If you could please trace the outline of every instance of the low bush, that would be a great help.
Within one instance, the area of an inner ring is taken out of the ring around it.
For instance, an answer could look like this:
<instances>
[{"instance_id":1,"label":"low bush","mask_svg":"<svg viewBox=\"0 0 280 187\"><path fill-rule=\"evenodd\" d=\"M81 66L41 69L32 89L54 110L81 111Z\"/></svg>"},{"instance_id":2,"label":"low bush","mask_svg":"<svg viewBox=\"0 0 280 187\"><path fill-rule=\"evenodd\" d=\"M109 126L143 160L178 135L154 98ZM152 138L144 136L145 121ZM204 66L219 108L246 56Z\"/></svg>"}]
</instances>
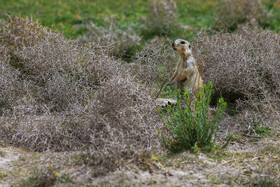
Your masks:
<instances>
[{"instance_id":1,"label":"low bush","mask_svg":"<svg viewBox=\"0 0 280 187\"><path fill-rule=\"evenodd\" d=\"M147 43L140 52L136 53L135 58L131 67L132 72L135 74L137 79L146 84L150 87L155 87L159 85L164 81L168 79L172 76L173 70L175 67L177 62L177 58L171 46L171 41L163 39L156 37Z\"/></svg>"},{"instance_id":2,"label":"low bush","mask_svg":"<svg viewBox=\"0 0 280 187\"><path fill-rule=\"evenodd\" d=\"M16 92L18 92L17 88L16 90L15 88L20 86L19 85L17 79L19 75L19 73L18 71L13 69L3 62L7 62L9 60L7 57L7 51L5 47L0 45L0 93L0 116L3 115L4 112L9 110L12 108L13 98L16 98L17 96Z\"/></svg>"},{"instance_id":3,"label":"low bush","mask_svg":"<svg viewBox=\"0 0 280 187\"><path fill-rule=\"evenodd\" d=\"M2 85L3 91L9 89L13 90L12 94L6 95L11 98L6 101L13 101L16 106L17 99L21 99L21 106L28 106L29 114L31 107L35 114L39 113L60 112L73 110L80 107L82 103L86 101L92 90L96 89L100 84L111 76L118 73L120 69L120 63L114 60L106 55L106 50L101 54L93 52L91 43L86 47L80 49L76 43L66 39L59 33L54 33L43 28L35 22L29 19L13 18L9 17L1 27L0 38L0 43L1 47L6 49L5 59L1 61L1 66L5 69L4 80L10 77L10 85L5 83ZM19 27L24 29L20 32L18 29Z\"/></svg>"},{"instance_id":4,"label":"low bush","mask_svg":"<svg viewBox=\"0 0 280 187\"><path fill-rule=\"evenodd\" d=\"M0 22L1 39L1 43L5 43L7 48L11 50L21 49L25 47L30 47L35 45L43 41L48 34L48 33L47 29L43 27L36 21L35 21L31 18L24 19L19 17L6 15L5 20Z\"/></svg>"},{"instance_id":5,"label":"low bush","mask_svg":"<svg viewBox=\"0 0 280 187\"><path fill-rule=\"evenodd\" d=\"M210 82L208 85L204 85L203 90L198 93L194 101L192 101L192 96L186 89L183 95L183 100L181 100L181 95L179 90L177 96L177 102L175 106L169 105L167 110L167 114L161 113L168 127L169 136L166 139L161 132L163 143L169 151L175 152L192 149L200 148L205 151L210 151L216 146L215 142L219 128L220 122L226 107L226 104L222 98L220 98L218 104L215 115L210 117L209 110L210 101L212 88L212 84ZM226 147L231 137L230 137L227 142L223 147Z\"/></svg>"},{"instance_id":6,"label":"low bush","mask_svg":"<svg viewBox=\"0 0 280 187\"><path fill-rule=\"evenodd\" d=\"M29 19L15 18L10 18L5 20L0 30L0 53L4 55L0 57L0 93L2 98L0 106L0 141L35 151L66 151L81 150L91 155L92 160L88 163L98 169L97 174L104 173L115 169L128 161L133 162L141 155L149 152L161 145L156 134L161 125L154 106L151 101L149 88L141 83L137 83L131 75L121 65L120 61L116 60L109 55L109 46L103 47L91 42L81 46L74 41L65 39L61 34L46 30ZM18 26L25 28L28 32L14 32Z\"/></svg>"},{"instance_id":7,"label":"low bush","mask_svg":"<svg viewBox=\"0 0 280 187\"><path fill-rule=\"evenodd\" d=\"M271 31L266 30L256 31L243 27L233 34L223 33L214 33L211 35L199 35L193 45L193 52L197 60L202 66L202 76L204 81L209 82L213 82L214 86L214 97L223 97L232 107L236 114L240 113L243 109L245 113L238 116L245 120L244 125L248 127L251 121L260 119L264 122L268 117L267 115L272 116L273 118L277 117L280 110L279 102L280 90L280 68L279 64L280 56L280 49L279 45L280 39L279 35ZM245 109L251 111L249 116Z\"/></svg>"},{"instance_id":8,"label":"low bush","mask_svg":"<svg viewBox=\"0 0 280 187\"><path fill-rule=\"evenodd\" d=\"M90 154L96 159L93 164L94 165L99 162L103 164L99 166L106 168L106 164L110 167L116 166L129 160L133 161L136 157L160 147L160 142L157 135L157 129L161 128L160 118L157 114L151 98L147 91L149 88L133 81L131 76L116 76L104 84L96 93L96 100L93 105L88 117L94 124L92 129L91 144L92 144ZM98 154L103 156L98 159L96 157ZM105 161L104 158L108 158Z\"/></svg>"},{"instance_id":9,"label":"low bush","mask_svg":"<svg viewBox=\"0 0 280 187\"><path fill-rule=\"evenodd\" d=\"M87 34L79 39L82 42L93 42L102 48L106 48L108 54L129 61L135 53L139 47L140 41L141 41L141 37L137 35L134 31L128 29L127 31L119 29L116 25L112 24L107 28L101 27L96 26L96 25L92 23L87 25Z\"/></svg>"},{"instance_id":10,"label":"low bush","mask_svg":"<svg viewBox=\"0 0 280 187\"><path fill-rule=\"evenodd\" d=\"M261 0L225 0L220 3L218 10L218 15L217 22L215 27L220 30L235 31L238 27L238 25L243 24L250 24L253 26L258 26L265 27L269 26L270 22L270 18L271 14L269 10L265 7ZM272 1L272 5L273 4L273 0Z\"/></svg>"},{"instance_id":11,"label":"low bush","mask_svg":"<svg viewBox=\"0 0 280 187\"><path fill-rule=\"evenodd\" d=\"M178 14L176 2L173 0L153 0L151 1L150 2L150 7L149 12L147 16L144 20L142 35L146 37L146 38L150 38L154 36L163 36L161 35L169 36L173 36L180 32L180 26L178 20Z\"/></svg>"},{"instance_id":12,"label":"low bush","mask_svg":"<svg viewBox=\"0 0 280 187\"><path fill-rule=\"evenodd\" d=\"M51 114L47 115L35 115L19 114L19 112L15 112L17 116L11 117L4 117L0 118L1 127L0 128L0 141L8 143L17 146L26 148L30 150L37 151L66 151L73 150L84 149L90 145L91 128L91 124L84 120L80 119L76 116L72 116L62 113L58 115ZM32 110L34 106L30 106L30 110Z\"/></svg>"}]
</instances>

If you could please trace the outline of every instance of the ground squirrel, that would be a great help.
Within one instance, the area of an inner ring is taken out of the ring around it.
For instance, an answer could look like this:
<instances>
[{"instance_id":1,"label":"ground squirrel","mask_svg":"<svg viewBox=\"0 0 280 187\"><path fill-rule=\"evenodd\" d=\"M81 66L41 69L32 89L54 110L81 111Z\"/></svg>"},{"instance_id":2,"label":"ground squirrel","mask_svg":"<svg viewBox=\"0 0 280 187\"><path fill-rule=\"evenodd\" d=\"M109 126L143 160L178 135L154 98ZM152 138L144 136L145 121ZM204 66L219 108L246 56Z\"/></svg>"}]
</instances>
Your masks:
<instances>
[{"instance_id":1,"label":"ground squirrel","mask_svg":"<svg viewBox=\"0 0 280 187\"><path fill-rule=\"evenodd\" d=\"M174 73L168 85L170 85L176 82L177 82L177 89L183 90L186 89L190 92L195 91L201 88L202 88L203 82L198 70L195 59L192 54L190 43L187 41L182 39L178 39L172 43L172 45L173 49L179 53L179 60Z\"/></svg>"}]
</instances>

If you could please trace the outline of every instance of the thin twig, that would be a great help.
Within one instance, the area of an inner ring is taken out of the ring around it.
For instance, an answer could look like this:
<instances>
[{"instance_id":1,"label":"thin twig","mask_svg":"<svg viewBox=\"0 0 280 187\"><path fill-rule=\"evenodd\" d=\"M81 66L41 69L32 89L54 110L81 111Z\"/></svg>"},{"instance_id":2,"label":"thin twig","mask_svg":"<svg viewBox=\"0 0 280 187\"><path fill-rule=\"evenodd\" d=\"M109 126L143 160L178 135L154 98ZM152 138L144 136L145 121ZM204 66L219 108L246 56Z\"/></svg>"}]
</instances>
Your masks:
<instances>
[{"instance_id":1,"label":"thin twig","mask_svg":"<svg viewBox=\"0 0 280 187\"><path fill-rule=\"evenodd\" d=\"M223 165L225 165L231 162L236 161L235 158L234 160L230 160L218 165L218 166L215 167L218 168Z\"/></svg>"},{"instance_id":2,"label":"thin twig","mask_svg":"<svg viewBox=\"0 0 280 187\"><path fill-rule=\"evenodd\" d=\"M167 80L165 80L162 85L158 93L155 97L157 99L160 94L162 90L162 89L165 90L168 85L166 85L164 89L163 88L165 84L166 84Z\"/></svg>"},{"instance_id":3,"label":"thin twig","mask_svg":"<svg viewBox=\"0 0 280 187\"><path fill-rule=\"evenodd\" d=\"M262 138L262 136L251 135L243 133L242 135L247 137L254 138Z\"/></svg>"}]
</instances>

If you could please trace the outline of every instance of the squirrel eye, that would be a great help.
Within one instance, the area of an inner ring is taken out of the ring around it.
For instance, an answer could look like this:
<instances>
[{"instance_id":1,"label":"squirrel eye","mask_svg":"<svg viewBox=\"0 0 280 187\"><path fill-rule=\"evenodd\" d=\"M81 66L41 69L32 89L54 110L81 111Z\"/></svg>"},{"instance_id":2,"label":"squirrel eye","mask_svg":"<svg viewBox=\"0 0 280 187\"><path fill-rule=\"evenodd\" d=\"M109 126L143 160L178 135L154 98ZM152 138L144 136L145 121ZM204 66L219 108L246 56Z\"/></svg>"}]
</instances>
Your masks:
<instances>
[{"instance_id":1,"label":"squirrel eye","mask_svg":"<svg viewBox=\"0 0 280 187\"><path fill-rule=\"evenodd\" d=\"M189 46L188 46L190 50L191 48L190 44Z\"/></svg>"},{"instance_id":2,"label":"squirrel eye","mask_svg":"<svg viewBox=\"0 0 280 187\"><path fill-rule=\"evenodd\" d=\"M183 44L187 43L184 41L179 42L182 44Z\"/></svg>"}]
</instances>

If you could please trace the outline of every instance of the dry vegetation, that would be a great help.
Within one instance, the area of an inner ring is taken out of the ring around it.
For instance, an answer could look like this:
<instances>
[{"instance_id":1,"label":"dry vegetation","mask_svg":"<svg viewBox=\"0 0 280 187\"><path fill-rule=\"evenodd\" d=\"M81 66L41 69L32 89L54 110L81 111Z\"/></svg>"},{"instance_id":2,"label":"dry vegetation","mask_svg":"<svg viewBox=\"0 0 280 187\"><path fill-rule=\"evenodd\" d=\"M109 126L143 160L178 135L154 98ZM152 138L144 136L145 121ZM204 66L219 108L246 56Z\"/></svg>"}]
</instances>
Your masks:
<instances>
[{"instance_id":1,"label":"dry vegetation","mask_svg":"<svg viewBox=\"0 0 280 187\"><path fill-rule=\"evenodd\" d=\"M177 60L177 57L173 50L170 46L171 41L166 39L161 39L156 37L148 42L143 48L140 52L136 53L135 58L133 64L129 65L133 73L136 74L136 78L140 81L146 84L150 87L155 88L165 80L169 79L171 76Z\"/></svg>"},{"instance_id":2,"label":"dry vegetation","mask_svg":"<svg viewBox=\"0 0 280 187\"><path fill-rule=\"evenodd\" d=\"M247 126L259 120L264 124L269 125L274 119L278 119L280 110L279 106L280 82L280 74L279 57L280 46L279 48L280 39L279 35L271 31L265 30L253 30L243 27L233 34L221 33L217 33L210 36L204 35L198 36L195 42L195 55L197 59L202 65L202 73L203 77L206 82L213 82L216 95L224 97L226 101L234 105L233 113L241 113L242 123ZM272 121L267 120L268 116Z\"/></svg>"},{"instance_id":3,"label":"dry vegetation","mask_svg":"<svg viewBox=\"0 0 280 187\"><path fill-rule=\"evenodd\" d=\"M97 47L106 48L107 55L113 56L127 60L128 60L134 55L138 48L139 44L141 40L141 37L137 35L134 31L130 30L127 31L119 29L112 23L108 28L100 27L99 27L92 23L91 23L87 25L87 29L88 31L85 36L82 37L78 40L81 42L93 42L99 46Z\"/></svg>"},{"instance_id":4,"label":"dry vegetation","mask_svg":"<svg viewBox=\"0 0 280 187\"><path fill-rule=\"evenodd\" d=\"M0 35L1 41L1 53L7 54L1 60L1 93L3 100L1 104L1 122L0 135L2 141L36 151L61 151L83 149L89 150L89 154L94 155L94 165L109 170L121 164L122 160L133 159L147 151L160 145L156 135L160 124L146 87L134 81L127 71L120 66L120 62L107 55L107 48L97 47L99 43L90 43L82 48L74 42L66 39L60 34L45 30L32 20L13 17L9 17L3 24ZM23 28L29 31L27 36L25 32L17 32L17 28Z\"/></svg>"},{"instance_id":5,"label":"dry vegetation","mask_svg":"<svg viewBox=\"0 0 280 187\"><path fill-rule=\"evenodd\" d=\"M31 19L8 16L0 22L0 142L39 152L75 153L90 170L94 178L136 162L137 166L151 170L153 164L143 163L149 154L161 151L163 147L158 134L159 129L165 130L151 97L164 81L171 77L177 58L170 45L171 41L167 36L180 33L176 3L172 0L152 0L150 6L150 12L142 22L141 37L132 30L122 30L113 24L108 27L99 27L93 24L88 24L88 34L76 40L66 39L62 34L46 29ZM202 32L190 43L205 83L212 82L214 95L211 101L211 107L214 112L219 97L223 97L229 106L222 121L219 138L225 137L229 128L235 134L259 137L262 127L270 129L280 123L280 36L272 31L259 29L259 26L265 26L269 20L270 14L259 0L232 0L223 2L218 19L217 28L232 31L232 33L218 32L214 31L210 33ZM45 183L55 183L59 178L53 178L54 171L43 169L35 179L49 179ZM171 98L176 91L172 87L164 94ZM218 154L229 154L217 149ZM163 163L165 159L153 158L154 159ZM196 165L208 165L199 161ZM244 184L238 179L235 184ZM225 156L229 164L231 158ZM190 164L182 159L182 164ZM223 164L214 163L215 167ZM165 34L165 38L157 37ZM278 168L279 173L279 164L275 164ZM143 42L145 38L151 38ZM274 172L268 172L270 176ZM275 174L275 180L279 174Z\"/></svg>"},{"instance_id":6,"label":"dry vegetation","mask_svg":"<svg viewBox=\"0 0 280 187\"><path fill-rule=\"evenodd\" d=\"M143 30L143 34L147 37L158 35L171 35L175 33L179 33L180 27L178 20L178 15L176 2L173 0L152 0L150 3L150 8L148 16L142 21L144 21Z\"/></svg>"},{"instance_id":7,"label":"dry vegetation","mask_svg":"<svg viewBox=\"0 0 280 187\"><path fill-rule=\"evenodd\" d=\"M267 27L270 23L270 19L271 13L268 9L266 9L262 1L260 0L226 0L221 2L219 6L220 6L218 14L219 14L215 28L220 30L223 29L223 30L232 31L236 30L240 24L248 24L253 27L259 26L263 27Z\"/></svg>"}]
</instances>

